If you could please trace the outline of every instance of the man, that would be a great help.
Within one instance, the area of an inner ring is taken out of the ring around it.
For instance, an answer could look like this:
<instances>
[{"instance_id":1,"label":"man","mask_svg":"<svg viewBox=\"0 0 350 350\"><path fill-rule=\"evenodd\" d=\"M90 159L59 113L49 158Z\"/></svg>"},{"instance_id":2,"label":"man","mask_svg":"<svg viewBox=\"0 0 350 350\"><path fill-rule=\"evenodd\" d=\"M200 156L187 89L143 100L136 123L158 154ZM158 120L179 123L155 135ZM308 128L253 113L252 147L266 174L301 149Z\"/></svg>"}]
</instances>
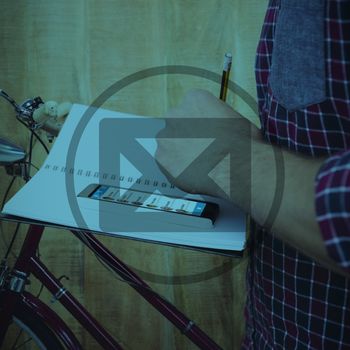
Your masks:
<instances>
[{"instance_id":1,"label":"man","mask_svg":"<svg viewBox=\"0 0 350 350\"><path fill-rule=\"evenodd\" d=\"M187 94L178 107L170 112L166 128L159 134L157 160L170 179L187 191L225 196L249 213L260 226L252 233L250 260L247 276L246 332L243 349L350 349L350 295L349 291L350 261L350 0L270 0L257 51L256 74L261 131L259 132L224 103L205 91L194 91ZM192 152L185 139L169 144L161 139L188 135L189 130L178 130L175 117L208 117L213 132L229 142L222 142L221 149L212 153L205 164L194 163L193 169L176 178L177 170L185 167ZM281 202L271 223L267 219L274 200L274 194L281 191ZM207 178L208 165L216 169L210 174L216 183L229 184L220 191ZM225 154L232 154L230 167L215 167ZM283 176L282 185L276 189L276 173L281 173L281 163ZM280 152L279 160L276 164L274 152Z\"/></svg>"}]
</instances>

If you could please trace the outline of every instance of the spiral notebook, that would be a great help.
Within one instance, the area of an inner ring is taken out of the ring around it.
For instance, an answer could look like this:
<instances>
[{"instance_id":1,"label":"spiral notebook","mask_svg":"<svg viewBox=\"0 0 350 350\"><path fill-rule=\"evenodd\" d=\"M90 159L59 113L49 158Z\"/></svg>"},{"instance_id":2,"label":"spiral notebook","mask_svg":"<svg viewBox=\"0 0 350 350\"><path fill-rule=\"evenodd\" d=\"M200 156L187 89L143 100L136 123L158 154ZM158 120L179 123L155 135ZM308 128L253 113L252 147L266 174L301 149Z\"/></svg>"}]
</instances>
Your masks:
<instances>
[{"instance_id":1,"label":"spiral notebook","mask_svg":"<svg viewBox=\"0 0 350 350\"><path fill-rule=\"evenodd\" d=\"M240 252L244 249L246 240L246 215L231 203L221 199L206 196L190 195L170 184L158 167L153 157L156 149L155 135L165 125L162 119L143 117L75 104L66 120L62 129L42 167L24 187L7 202L2 213L19 217L72 228L85 229L104 234L156 243L210 250L220 250L228 252ZM119 204L98 201L78 195L91 184L114 186L192 200L217 203L221 209L214 225L209 225L200 219L187 216L177 216L175 221L172 214Z\"/></svg>"}]
</instances>

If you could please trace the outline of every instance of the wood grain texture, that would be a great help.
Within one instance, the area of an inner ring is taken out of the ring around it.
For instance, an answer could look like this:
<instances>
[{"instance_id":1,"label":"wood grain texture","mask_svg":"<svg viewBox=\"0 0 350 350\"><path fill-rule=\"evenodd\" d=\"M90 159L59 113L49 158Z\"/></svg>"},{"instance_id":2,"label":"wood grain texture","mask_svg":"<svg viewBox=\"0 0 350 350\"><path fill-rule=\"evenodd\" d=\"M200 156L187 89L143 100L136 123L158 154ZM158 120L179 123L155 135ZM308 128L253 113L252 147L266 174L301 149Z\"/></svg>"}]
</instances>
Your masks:
<instances>
[{"instance_id":1,"label":"wood grain texture","mask_svg":"<svg viewBox=\"0 0 350 350\"><path fill-rule=\"evenodd\" d=\"M3 2L0 14L1 29L0 34L0 87L20 101L39 94L45 100L68 101L88 104L105 92L106 101L103 107L138 114L159 116L178 102L184 92L191 88L205 88L218 95L219 86L214 82L190 75L161 75L143 79L128 86L117 92L113 91L106 95L106 89L124 77L151 67L170 65L185 65L199 67L221 74L224 52L233 51L232 79L253 96L255 92L253 68L255 50L267 0L105 0L69 1L19 0L16 6ZM238 260L187 250L106 237L101 237L102 241L124 261L135 269L154 289L173 302L225 349L238 349L244 330L243 308L245 297L245 278L246 260ZM134 292L128 285L115 279L113 275L102 267L92 254L67 232L51 229L47 231L40 250L43 260L57 276L65 274L71 278L64 283L116 337L126 349L195 349L194 345ZM12 110L2 101L0 107L1 126L0 134L27 148L29 134L15 119ZM100 348L59 305L54 304L53 308L58 311L77 334L85 349ZM257 124L257 116L236 96L229 94L228 102ZM0 241L1 254L13 233L13 225L2 224L4 232ZM4 194L10 180L0 168L0 196ZM35 145L34 163L40 166L45 156L39 145ZM12 195L24 183L17 180ZM50 301L50 295L43 291L43 300ZM31 289L35 292L40 286L33 282ZM16 249L21 245L19 239Z\"/></svg>"}]
</instances>

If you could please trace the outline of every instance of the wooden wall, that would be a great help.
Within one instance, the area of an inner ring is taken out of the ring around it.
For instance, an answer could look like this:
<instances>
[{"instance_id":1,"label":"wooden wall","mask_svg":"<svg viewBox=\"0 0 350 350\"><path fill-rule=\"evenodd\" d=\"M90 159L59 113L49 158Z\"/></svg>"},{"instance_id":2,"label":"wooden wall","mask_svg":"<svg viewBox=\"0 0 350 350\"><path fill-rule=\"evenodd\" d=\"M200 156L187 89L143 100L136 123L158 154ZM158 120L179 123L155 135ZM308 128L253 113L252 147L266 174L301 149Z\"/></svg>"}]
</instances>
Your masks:
<instances>
[{"instance_id":1,"label":"wooden wall","mask_svg":"<svg viewBox=\"0 0 350 350\"><path fill-rule=\"evenodd\" d=\"M255 97L253 69L255 50L267 0L104 0L70 1L20 0L15 3L1 0L0 23L0 87L20 101L32 96L41 95L45 100L68 101L88 104L113 83L127 75L146 68L162 65L191 65L221 73L223 55L226 50L234 53L232 79ZM245 274L246 262L192 251L118 239L102 238L104 242L125 262L136 269L156 290L173 302L209 334L225 349L238 349L244 329L243 308L245 296ZM71 278L65 284L106 326L127 349L195 349L193 345L145 302L126 284L118 281L98 263L94 256L66 231L48 229L40 249L42 258L57 276L64 274ZM182 94L191 87L206 88L217 94L219 87L212 82L190 76L162 76L141 80L112 96L103 107L139 114L159 116L178 101ZM14 114L5 102L0 101L0 137L6 137L26 148L29 134L15 119ZM99 349L96 344L57 304L52 307L62 314L82 342L84 349ZM227 101L256 123L256 117L242 101L230 95ZM4 252L13 231L13 226L3 222L0 243L0 254ZM10 179L0 168L0 196L4 194ZM35 145L34 163L39 167L45 156L39 145ZM13 193L23 185L22 180L16 180ZM50 299L49 293L43 292L42 296L45 301ZM33 282L31 289L36 292L40 286Z\"/></svg>"}]
</instances>

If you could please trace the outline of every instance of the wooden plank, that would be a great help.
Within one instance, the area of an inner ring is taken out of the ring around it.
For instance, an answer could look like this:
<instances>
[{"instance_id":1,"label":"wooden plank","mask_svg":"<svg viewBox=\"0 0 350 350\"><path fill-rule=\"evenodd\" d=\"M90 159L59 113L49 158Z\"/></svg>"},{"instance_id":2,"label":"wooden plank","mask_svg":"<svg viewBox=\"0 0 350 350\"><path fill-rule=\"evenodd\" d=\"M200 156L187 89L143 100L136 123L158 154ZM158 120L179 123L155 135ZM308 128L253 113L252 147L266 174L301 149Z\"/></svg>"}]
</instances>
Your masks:
<instances>
[{"instance_id":1,"label":"wooden plank","mask_svg":"<svg viewBox=\"0 0 350 350\"><path fill-rule=\"evenodd\" d=\"M233 51L233 79L251 94L255 95L253 67L255 49L267 1L255 0L162 0L104 1L90 0L49 2L42 0L33 2L21 0L16 7L11 3L4 3L0 15L2 26L0 45L2 54L0 58L1 87L20 101L31 96L41 95L44 100L70 101L88 104L113 84L129 75L151 67L169 65L188 65L206 69L221 74L223 55L226 51ZM225 349L238 349L244 330L243 308L245 297L245 276L246 262L192 251L105 237L103 241L123 260L138 271L157 291L173 302L219 343ZM41 249L43 259L57 276L64 274L71 278L65 284L106 326L127 349L196 349L187 339L143 300L126 284L118 281L96 261L94 256L67 232L51 229L46 233ZM198 87L208 89L217 95L220 87L215 83L195 76L173 75L163 75L144 79L106 96L104 107L139 114L159 116L176 104L188 89ZM27 146L28 134L16 120L10 108L4 103L0 103L0 114L3 121L0 134L9 138L23 147ZM98 349L97 344L55 303L54 308L62 315L81 340L84 349ZM256 122L256 116L236 97L229 95L228 102ZM39 166L46 156L37 144L33 161ZM1 169L0 195L4 195L8 182ZM9 240L13 231L13 226L5 224L5 240ZM30 289L36 292L40 286L34 282ZM50 294L43 292L43 299L49 302ZM0 240L1 253L5 250L5 242ZM17 182L15 191L23 184Z\"/></svg>"}]
</instances>

